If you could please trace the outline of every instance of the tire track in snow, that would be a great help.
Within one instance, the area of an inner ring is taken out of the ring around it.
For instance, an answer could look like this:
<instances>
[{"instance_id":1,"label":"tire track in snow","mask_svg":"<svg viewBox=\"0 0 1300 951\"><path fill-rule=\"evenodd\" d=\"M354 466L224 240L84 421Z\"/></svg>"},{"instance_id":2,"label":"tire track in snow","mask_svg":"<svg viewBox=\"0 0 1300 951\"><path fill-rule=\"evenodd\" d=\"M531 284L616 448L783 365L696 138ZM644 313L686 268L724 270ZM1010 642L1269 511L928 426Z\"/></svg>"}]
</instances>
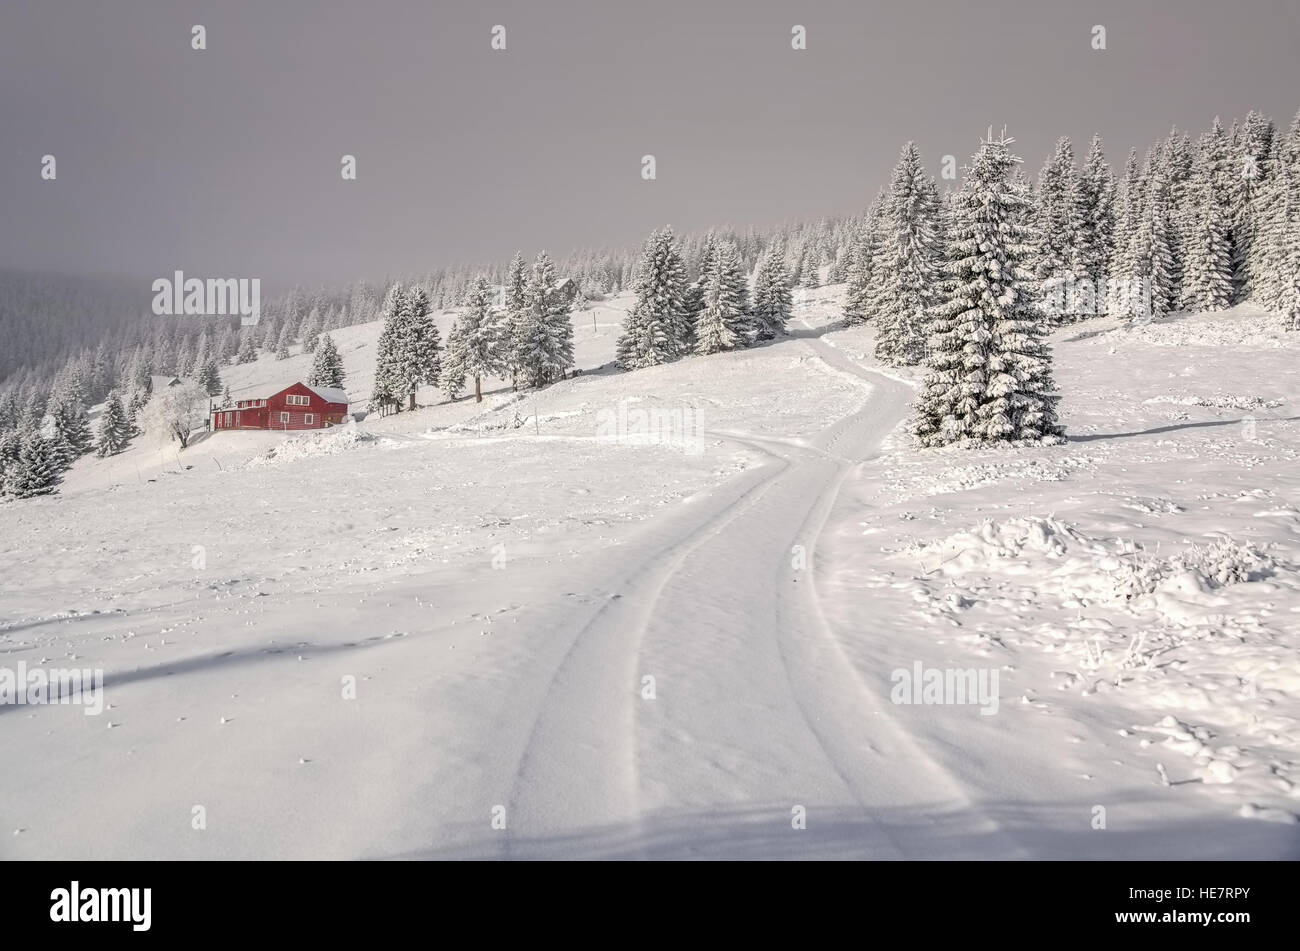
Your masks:
<instances>
[{"instance_id":1,"label":"tire track in snow","mask_svg":"<svg viewBox=\"0 0 1300 951\"><path fill-rule=\"evenodd\" d=\"M770 457L768 463L691 503L621 553L611 598L582 620L544 683L512 776L506 856L611 854L639 856L756 854L841 855L900 857L916 853L877 813L905 814L910 824L926 824L927 805L970 812L970 831L985 838L1000 835L993 822L973 809L953 776L919 749L852 666L819 609L812 570L792 581L789 561L794 543L812 553L844 481L903 419L911 396L905 384L863 369L822 340L802 339L831 369L852 374L873 386L862 407L823 430L808 445L738 433L714 433ZM790 807L808 806L810 831L790 839ZM639 697L640 677L656 677L656 699Z\"/></svg>"}]
</instances>

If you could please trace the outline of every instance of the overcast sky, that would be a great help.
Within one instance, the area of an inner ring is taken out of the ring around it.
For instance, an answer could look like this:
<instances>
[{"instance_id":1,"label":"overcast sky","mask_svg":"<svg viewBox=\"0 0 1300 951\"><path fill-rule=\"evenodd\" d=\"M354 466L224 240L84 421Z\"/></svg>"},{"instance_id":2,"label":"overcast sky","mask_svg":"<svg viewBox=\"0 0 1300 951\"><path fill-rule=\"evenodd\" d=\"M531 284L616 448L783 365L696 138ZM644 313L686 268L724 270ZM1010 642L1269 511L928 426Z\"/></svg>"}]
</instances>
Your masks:
<instances>
[{"instance_id":1,"label":"overcast sky","mask_svg":"<svg viewBox=\"0 0 1300 951\"><path fill-rule=\"evenodd\" d=\"M1285 128L1300 103L1300 4L1295 0L996 0L822 0L365 0L1 0L0 5L0 266L160 276L179 268L193 276L335 283L508 257L512 252L636 245L650 229L669 222L682 231L727 223L741 227L859 212L883 184L903 142L914 138L933 172L945 152L966 160L988 125L1005 125L1035 176L1055 138L1070 135L1080 155L1093 131L1102 133L1114 166L1176 124L1199 132L1218 113L1227 121L1257 107ZM207 51L190 49L191 26L207 27ZM340 158L357 156L357 181L341 180ZM789 47L793 24L807 27L807 51ZM1092 25L1107 27L1107 51L1091 50ZM643 154L657 157L657 181L641 180ZM57 157L57 180L39 177L44 154ZM494 24L506 26L507 50L489 47Z\"/></svg>"}]
</instances>

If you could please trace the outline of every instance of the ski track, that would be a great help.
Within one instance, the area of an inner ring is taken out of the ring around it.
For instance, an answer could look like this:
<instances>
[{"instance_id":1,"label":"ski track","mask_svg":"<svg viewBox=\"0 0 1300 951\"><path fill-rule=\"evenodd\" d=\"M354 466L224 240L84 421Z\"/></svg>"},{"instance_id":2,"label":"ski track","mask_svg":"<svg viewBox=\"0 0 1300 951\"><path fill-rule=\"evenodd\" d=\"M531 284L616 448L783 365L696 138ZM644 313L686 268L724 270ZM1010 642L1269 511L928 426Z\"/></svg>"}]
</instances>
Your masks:
<instances>
[{"instance_id":1,"label":"ski track","mask_svg":"<svg viewBox=\"0 0 1300 951\"><path fill-rule=\"evenodd\" d=\"M907 385L864 369L819 339L801 340L833 369L853 374L872 386L863 407L824 430L808 445L735 433L715 433L767 456L769 461L667 519L623 557L610 597L592 614L573 626L576 632L549 677L511 779L507 832L496 849L486 840L477 848L510 857L578 856L659 857L724 856L905 858L918 854L874 812L910 810L909 825L926 824L926 806L963 813L985 845L1006 856L1023 854L964 795L955 778L916 745L854 671L817 606L815 546L845 477L869 459L906 414L911 394ZM807 810L807 830L793 834L791 820L796 805ZM795 545L803 545L809 571L793 569ZM641 677L655 677L655 698L641 696ZM913 767L903 779L897 766L901 757Z\"/></svg>"}]
</instances>

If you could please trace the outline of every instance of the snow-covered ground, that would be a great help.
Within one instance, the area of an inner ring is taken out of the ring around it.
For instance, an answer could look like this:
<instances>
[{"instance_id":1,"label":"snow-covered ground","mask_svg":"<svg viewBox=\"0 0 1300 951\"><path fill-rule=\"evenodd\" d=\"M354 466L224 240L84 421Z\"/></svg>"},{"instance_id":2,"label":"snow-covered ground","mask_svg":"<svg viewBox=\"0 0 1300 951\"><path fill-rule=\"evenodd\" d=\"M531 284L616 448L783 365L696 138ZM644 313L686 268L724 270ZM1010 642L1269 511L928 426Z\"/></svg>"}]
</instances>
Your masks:
<instances>
[{"instance_id":1,"label":"snow-covered ground","mask_svg":"<svg viewBox=\"0 0 1300 951\"><path fill-rule=\"evenodd\" d=\"M915 857L1300 857L1300 375L1293 370L1300 343L1269 316L1231 310L1128 330L1102 319L1069 326L1053 338L1069 443L1049 449L917 452L903 432L914 374L874 370L871 329L838 329L839 286L800 302L791 337L762 347L625 374L609 366L626 297L575 316L580 374L533 396L488 380L486 394L313 435L217 433L183 452L138 444L114 459L79 461L56 497L0 504L0 665L103 668L106 709L93 717L72 706L1 706L0 856L29 858L558 856ZM963 703L897 703L928 696L898 687L917 669L967 672L986 689ZM336 332L356 409L368 396L378 325ZM233 393L306 376L307 356L224 369Z\"/></svg>"}]
</instances>

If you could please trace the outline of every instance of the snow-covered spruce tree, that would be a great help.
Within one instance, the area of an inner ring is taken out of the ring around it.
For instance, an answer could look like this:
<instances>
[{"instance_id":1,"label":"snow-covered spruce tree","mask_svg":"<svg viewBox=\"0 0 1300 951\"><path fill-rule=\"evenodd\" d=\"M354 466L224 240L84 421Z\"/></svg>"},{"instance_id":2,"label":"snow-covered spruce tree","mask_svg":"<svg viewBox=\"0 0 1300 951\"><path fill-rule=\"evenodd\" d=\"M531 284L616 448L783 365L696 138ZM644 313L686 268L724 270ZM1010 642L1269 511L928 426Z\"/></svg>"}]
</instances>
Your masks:
<instances>
[{"instance_id":1,"label":"snow-covered spruce tree","mask_svg":"<svg viewBox=\"0 0 1300 951\"><path fill-rule=\"evenodd\" d=\"M1079 282L1089 276L1087 240L1086 197L1075 169L1073 147L1068 137L1061 137L1042 170L1036 195L1037 205L1034 216L1035 234L1038 252L1034 267L1045 300L1060 301L1052 307L1051 316L1059 320L1077 317L1072 299Z\"/></svg>"},{"instance_id":2,"label":"snow-covered spruce tree","mask_svg":"<svg viewBox=\"0 0 1300 951\"><path fill-rule=\"evenodd\" d=\"M1256 214L1257 229L1251 245L1252 258L1251 269L1255 285L1255 298L1262 307L1276 312L1287 313L1292 284L1289 268L1290 248L1300 228L1300 113L1286 134L1274 136L1268 163L1271 171L1258 199L1259 210Z\"/></svg>"},{"instance_id":3,"label":"snow-covered spruce tree","mask_svg":"<svg viewBox=\"0 0 1300 951\"><path fill-rule=\"evenodd\" d=\"M1230 243L1224 207L1218 201L1207 201L1202 204L1186 251L1185 274L1186 292L1183 299L1190 308L1201 311L1219 311L1231 306L1233 290L1232 263Z\"/></svg>"},{"instance_id":4,"label":"snow-covered spruce tree","mask_svg":"<svg viewBox=\"0 0 1300 951\"><path fill-rule=\"evenodd\" d=\"M218 395L222 390L223 384L215 357L210 356L197 371L196 382L210 395Z\"/></svg>"},{"instance_id":5,"label":"snow-covered spruce tree","mask_svg":"<svg viewBox=\"0 0 1300 951\"><path fill-rule=\"evenodd\" d=\"M522 367L521 359L526 346L525 340L528 270L521 251L516 253L508 268L504 292L504 317L502 351L505 362L505 369L509 373L513 389L517 390Z\"/></svg>"},{"instance_id":6,"label":"snow-covered spruce tree","mask_svg":"<svg viewBox=\"0 0 1300 951\"><path fill-rule=\"evenodd\" d=\"M190 339L186 336L178 346L176 357L176 374L182 376L192 376L196 371L195 356Z\"/></svg>"},{"instance_id":7,"label":"snow-covered spruce tree","mask_svg":"<svg viewBox=\"0 0 1300 951\"><path fill-rule=\"evenodd\" d=\"M527 288L519 358L522 378L529 386L538 387L563 378L574 362L572 325L569 304L556 290L557 279L553 262L544 250L536 257Z\"/></svg>"},{"instance_id":8,"label":"snow-covered spruce tree","mask_svg":"<svg viewBox=\"0 0 1300 951\"><path fill-rule=\"evenodd\" d=\"M1029 292L1032 286L1030 233L1025 219L1028 211L1023 193L1008 181L1009 172L1019 160L1010 153L1005 135L995 141L990 134L974 157L955 207L956 226L947 243L946 269L954 280L952 298L933 309L930 326L932 337L926 363L928 371L915 410L912 429L924 446L999 442L1054 443L1063 440L1056 414L1056 395L1051 372L1051 356L1045 342L1042 316Z\"/></svg>"},{"instance_id":9,"label":"snow-covered spruce tree","mask_svg":"<svg viewBox=\"0 0 1300 951\"><path fill-rule=\"evenodd\" d=\"M745 345L748 325L746 284L738 251L732 242L718 242L709 272L704 275L704 305L697 318L695 330L695 352L699 354L712 354Z\"/></svg>"},{"instance_id":10,"label":"snow-covered spruce tree","mask_svg":"<svg viewBox=\"0 0 1300 951\"><path fill-rule=\"evenodd\" d=\"M392 380L395 384L396 392L408 400L408 408L413 411L416 405L416 394L419 386L437 386L440 381L440 336L433 317L427 292L418 284L406 293L406 305L401 314L404 319L400 323L394 340Z\"/></svg>"},{"instance_id":11,"label":"snow-covered spruce tree","mask_svg":"<svg viewBox=\"0 0 1300 951\"><path fill-rule=\"evenodd\" d=\"M1171 244L1171 224L1169 210L1169 187L1160 168L1152 170L1145 187L1144 216L1134 240L1130 263L1134 269L1126 276L1132 288L1136 282L1145 281L1149 291L1150 314L1142 313L1145 295L1131 294L1129 315L1131 319L1141 320L1163 316L1171 311L1175 305L1174 266Z\"/></svg>"},{"instance_id":12,"label":"snow-covered spruce tree","mask_svg":"<svg viewBox=\"0 0 1300 951\"><path fill-rule=\"evenodd\" d=\"M837 250L836 255L827 272L827 284L833 284L843 283L847 281L849 268L849 256L842 247Z\"/></svg>"},{"instance_id":13,"label":"snow-covered spruce tree","mask_svg":"<svg viewBox=\"0 0 1300 951\"><path fill-rule=\"evenodd\" d=\"M8 481L15 472L17 466L22 443L23 432L16 428L5 428L0 431L0 497L9 494Z\"/></svg>"},{"instance_id":14,"label":"snow-covered spruce tree","mask_svg":"<svg viewBox=\"0 0 1300 951\"><path fill-rule=\"evenodd\" d=\"M1094 314L1103 312L1104 306L1109 262L1112 255L1115 226L1115 181L1109 165L1106 161L1100 136L1094 135L1079 178L1079 190L1082 230L1080 245L1081 261L1091 286L1091 308L1077 305L1075 309Z\"/></svg>"},{"instance_id":15,"label":"snow-covered spruce tree","mask_svg":"<svg viewBox=\"0 0 1300 951\"><path fill-rule=\"evenodd\" d=\"M0 431L15 429L18 425L20 416L17 400L15 392L11 390L0 396Z\"/></svg>"},{"instance_id":16,"label":"snow-covered spruce tree","mask_svg":"<svg viewBox=\"0 0 1300 951\"><path fill-rule=\"evenodd\" d=\"M768 249L760 261L755 280L752 309L752 316L756 340L770 340L785 334L792 309L792 293L784 262L784 253L779 246L774 245Z\"/></svg>"},{"instance_id":17,"label":"snow-covered spruce tree","mask_svg":"<svg viewBox=\"0 0 1300 951\"><path fill-rule=\"evenodd\" d=\"M403 345L403 337L407 333L410 321L409 312L410 302L407 290L399 283L393 285L387 293L384 306L384 324L377 342L376 367L372 385L370 405L372 410L384 414L391 410L400 412L402 400L408 396L400 363Z\"/></svg>"},{"instance_id":18,"label":"snow-covered spruce tree","mask_svg":"<svg viewBox=\"0 0 1300 951\"><path fill-rule=\"evenodd\" d=\"M258 355L256 345L254 338L254 333L250 330L246 330L241 333L239 350L236 359L236 364L246 364L254 362L258 359Z\"/></svg>"},{"instance_id":19,"label":"snow-covered spruce tree","mask_svg":"<svg viewBox=\"0 0 1300 951\"><path fill-rule=\"evenodd\" d=\"M1238 175L1242 169L1234 163L1229 138L1217 116L1211 128L1201 136L1194 161L1193 178L1201 220L1207 220L1212 216L1205 209L1206 202L1218 205L1217 216L1221 219L1228 240L1230 261L1237 262L1237 243L1234 229L1238 219L1233 206L1233 198L1236 193ZM1234 282L1232 300L1237 298L1237 288Z\"/></svg>"},{"instance_id":20,"label":"snow-covered spruce tree","mask_svg":"<svg viewBox=\"0 0 1300 951\"><path fill-rule=\"evenodd\" d=\"M813 289L820 287L820 275L819 254L816 248L811 245L805 247L801 260L800 275L800 282L803 287Z\"/></svg>"},{"instance_id":21,"label":"snow-covered spruce tree","mask_svg":"<svg viewBox=\"0 0 1300 951\"><path fill-rule=\"evenodd\" d=\"M446 344L441 361L439 386L447 399L452 402L456 401L463 391L465 386L467 357L465 336L460 321L454 321L448 333Z\"/></svg>"},{"instance_id":22,"label":"snow-covered spruce tree","mask_svg":"<svg viewBox=\"0 0 1300 951\"><path fill-rule=\"evenodd\" d=\"M880 247L881 255L874 265L880 271L880 288L875 355L880 361L894 366L915 365L923 358L926 340L925 313L934 302L933 294L939 267L937 236L938 195L934 181L926 174L916 146L910 142L903 149L891 180L882 221L883 237Z\"/></svg>"},{"instance_id":23,"label":"snow-covered spruce tree","mask_svg":"<svg viewBox=\"0 0 1300 951\"><path fill-rule=\"evenodd\" d=\"M1136 149L1131 149L1126 162L1124 178L1117 191L1117 209L1114 241L1109 266L1109 274L1118 279L1132 272L1131 255L1134 239L1140 223L1140 179Z\"/></svg>"},{"instance_id":24,"label":"snow-covered spruce tree","mask_svg":"<svg viewBox=\"0 0 1300 951\"><path fill-rule=\"evenodd\" d=\"M49 440L37 429L30 429L24 433L16 464L5 481L8 494L20 499L30 498L53 493L61 479L61 470Z\"/></svg>"},{"instance_id":25,"label":"snow-covered spruce tree","mask_svg":"<svg viewBox=\"0 0 1300 951\"><path fill-rule=\"evenodd\" d=\"M717 248L718 239L713 232L709 232L704 238L701 247L700 256L696 267L697 280L702 286L706 275L713 270Z\"/></svg>"},{"instance_id":26,"label":"snow-covered spruce tree","mask_svg":"<svg viewBox=\"0 0 1300 951\"><path fill-rule=\"evenodd\" d=\"M684 354L690 332L685 309L686 269L670 226L651 234L644 244L634 280L635 300L626 318L616 349L616 358L620 366L628 370L668 363Z\"/></svg>"},{"instance_id":27,"label":"snow-covered spruce tree","mask_svg":"<svg viewBox=\"0 0 1300 951\"><path fill-rule=\"evenodd\" d=\"M303 350L307 353L313 353L317 344L323 328L322 319L318 311L313 307L302 326L301 332L303 341Z\"/></svg>"},{"instance_id":28,"label":"snow-covered spruce tree","mask_svg":"<svg viewBox=\"0 0 1300 951\"><path fill-rule=\"evenodd\" d=\"M1187 271L1188 249L1195 232L1195 205L1192 176L1194 161L1189 136L1173 128L1165 144L1164 159L1166 178L1169 188L1170 247L1173 260L1173 309L1184 309L1188 307Z\"/></svg>"},{"instance_id":29,"label":"snow-covered spruce tree","mask_svg":"<svg viewBox=\"0 0 1300 951\"><path fill-rule=\"evenodd\" d=\"M312 368L307 381L309 385L342 389L345 382L345 375L342 358L329 334L322 334L315 352Z\"/></svg>"},{"instance_id":30,"label":"snow-covered spruce tree","mask_svg":"<svg viewBox=\"0 0 1300 951\"><path fill-rule=\"evenodd\" d=\"M51 448L61 469L66 469L77 458L91 449L93 440L86 408L73 387L56 392L51 402L50 410L54 424L53 444Z\"/></svg>"},{"instance_id":31,"label":"snow-covered spruce tree","mask_svg":"<svg viewBox=\"0 0 1300 951\"><path fill-rule=\"evenodd\" d=\"M260 348L269 352L274 352L277 348L281 328L278 319L271 317L259 326L260 335L259 344ZM205 343L202 339L197 353L205 357L207 348Z\"/></svg>"},{"instance_id":32,"label":"snow-covered spruce tree","mask_svg":"<svg viewBox=\"0 0 1300 951\"><path fill-rule=\"evenodd\" d=\"M882 190L859 227L855 239L846 292L845 315L846 322L850 324L866 323L877 315L880 283L877 272L883 270L878 264L878 259L882 256L881 249L885 203L885 194Z\"/></svg>"},{"instance_id":33,"label":"snow-covered spruce tree","mask_svg":"<svg viewBox=\"0 0 1300 951\"><path fill-rule=\"evenodd\" d=\"M1250 298L1257 291L1254 270L1259 251L1253 247L1260 221L1264 211L1261 201L1272 173L1270 160L1275 132L1272 121L1257 111L1250 110L1234 142L1235 148L1231 161L1236 165L1230 200L1236 242L1234 264L1234 281L1240 301Z\"/></svg>"},{"instance_id":34,"label":"snow-covered spruce tree","mask_svg":"<svg viewBox=\"0 0 1300 951\"><path fill-rule=\"evenodd\" d=\"M289 348L293 339L292 333L293 329L290 321L286 320L282 325L274 347L275 355L277 360L287 359L290 355Z\"/></svg>"},{"instance_id":35,"label":"snow-covered spruce tree","mask_svg":"<svg viewBox=\"0 0 1300 951\"><path fill-rule=\"evenodd\" d=\"M96 453L100 458L116 454L124 448L130 436L130 427L124 407L116 390L109 392L105 402L105 409L100 419L98 439L96 445Z\"/></svg>"},{"instance_id":36,"label":"snow-covered spruce tree","mask_svg":"<svg viewBox=\"0 0 1300 951\"><path fill-rule=\"evenodd\" d=\"M474 378L475 402L482 402L482 378L502 372L504 365L500 322L497 315L493 310L493 291L486 278L479 276L471 287L464 312L458 324L460 339L459 345L463 351L462 369L463 375Z\"/></svg>"}]
</instances>

